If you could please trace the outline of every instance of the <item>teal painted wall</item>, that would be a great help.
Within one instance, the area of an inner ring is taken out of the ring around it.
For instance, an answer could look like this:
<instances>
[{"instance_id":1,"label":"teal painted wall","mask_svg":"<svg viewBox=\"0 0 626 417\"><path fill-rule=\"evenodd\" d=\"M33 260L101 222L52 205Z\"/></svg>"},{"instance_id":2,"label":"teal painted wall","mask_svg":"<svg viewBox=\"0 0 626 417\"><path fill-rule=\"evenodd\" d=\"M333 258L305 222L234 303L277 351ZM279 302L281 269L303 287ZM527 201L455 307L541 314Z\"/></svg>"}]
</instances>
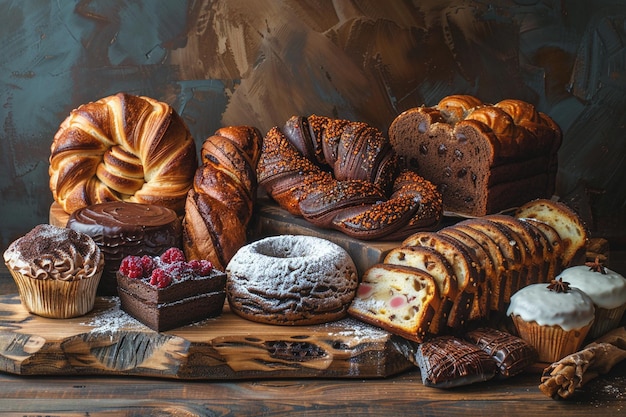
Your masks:
<instances>
[{"instance_id":1,"label":"teal painted wall","mask_svg":"<svg viewBox=\"0 0 626 417\"><path fill-rule=\"evenodd\" d=\"M220 125L252 124L264 131L293 115L314 113L366 121L385 130L399 111L420 104L434 105L444 95L469 92L491 103L507 97L528 100L559 122L566 136L560 153L558 195L577 204L596 235L610 236L612 243L625 243L626 180L626 6L623 1L549 0L486 1L438 0L381 2L376 0L351 1L249 0L200 1L158 0L130 1L94 1L1 0L0 7L0 250L39 223L47 222L52 197L48 185L48 159L52 138L62 120L76 106L120 91L148 95L171 104L185 118L198 145Z\"/></svg>"}]
</instances>

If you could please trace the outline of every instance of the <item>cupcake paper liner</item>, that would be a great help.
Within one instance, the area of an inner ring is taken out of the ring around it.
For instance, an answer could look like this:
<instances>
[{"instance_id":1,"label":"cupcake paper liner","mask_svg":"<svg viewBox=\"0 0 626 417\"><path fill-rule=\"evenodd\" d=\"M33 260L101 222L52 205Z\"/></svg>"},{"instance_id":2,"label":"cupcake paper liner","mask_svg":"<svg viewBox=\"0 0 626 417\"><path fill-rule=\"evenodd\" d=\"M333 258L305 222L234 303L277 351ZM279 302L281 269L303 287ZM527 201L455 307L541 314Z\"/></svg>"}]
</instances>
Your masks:
<instances>
[{"instance_id":1,"label":"cupcake paper liner","mask_svg":"<svg viewBox=\"0 0 626 417\"><path fill-rule=\"evenodd\" d=\"M96 291L103 271L90 278L71 281L63 281L50 279L46 280L33 279L9 268L18 288L22 303L29 312L44 317L65 319L84 315L93 309L95 302Z\"/></svg>"},{"instance_id":2,"label":"cupcake paper liner","mask_svg":"<svg viewBox=\"0 0 626 417\"><path fill-rule=\"evenodd\" d=\"M512 319L520 337L537 349L539 362L552 363L557 361L570 354L579 350L591 327L592 323L580 329L576 329L567 331L559 326L552 326L540 325L535 322L527 322L523 320L518 316L513 316Z\"/></svg>"},{"instance_id":3,"label":"cupcake paper liner","mask_svg":"<svg viewBox=\"0 0 626 417\"><path fill-rule=\"evenodd\" d=\"M608 309L595 306L595 318L592 326L588 334L588 339L595 339L618 327L626 309L626 304L619 307L611 309Z\"/></svg>"}]
</instances>

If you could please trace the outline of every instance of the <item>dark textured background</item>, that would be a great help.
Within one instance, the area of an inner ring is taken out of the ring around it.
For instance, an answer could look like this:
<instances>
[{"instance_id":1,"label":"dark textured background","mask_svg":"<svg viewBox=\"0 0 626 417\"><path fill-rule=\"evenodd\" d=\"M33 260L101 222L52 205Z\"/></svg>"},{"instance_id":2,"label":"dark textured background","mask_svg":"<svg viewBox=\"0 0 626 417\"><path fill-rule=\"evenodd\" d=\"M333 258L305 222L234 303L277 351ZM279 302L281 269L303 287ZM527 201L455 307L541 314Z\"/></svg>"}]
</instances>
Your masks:
<instances>
[{"instance_id":1,"label":"dark textured background","mask_svg":"<svg viewBox=\"0 0 626 417\"><path fill-rule=\"evenodd\" d=\"M198 145L220 125L251 124L265 131L294 114L320 114L366 121L385 130L398 112L418 104L434 105L446 94L470 93L489 103L512 97L527 100L554 118L564 130L557 194L580 209L595 236L607 236L615 246L626 243L625 129L626 121L626 6L624 0L527 0L465 1L461 0L385 1L310 0L138 1L1 1L0 9L0 250L38 223L47 222L52 197L48 185L48 159L52 138L62 120L78 105L121 91L146 95L171 103L187 122Z\"/></svg>"}]
</instances>

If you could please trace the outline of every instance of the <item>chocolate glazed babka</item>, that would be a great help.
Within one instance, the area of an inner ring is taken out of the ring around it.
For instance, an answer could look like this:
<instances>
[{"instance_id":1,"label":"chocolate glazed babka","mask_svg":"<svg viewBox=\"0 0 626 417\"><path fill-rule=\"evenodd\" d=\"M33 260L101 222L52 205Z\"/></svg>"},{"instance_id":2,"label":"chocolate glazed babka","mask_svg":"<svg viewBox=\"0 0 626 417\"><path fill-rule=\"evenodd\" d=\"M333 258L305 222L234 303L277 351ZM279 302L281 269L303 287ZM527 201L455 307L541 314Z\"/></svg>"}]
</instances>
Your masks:
<instances>
[{"instance_id":1,"label":"chocolate glazed babka","mask_svg":"<svg viewBox=\"0 0 626 417\"><path fill-rule=\"evenodd\" d=\"M397 158L387 138L377 129L365 123L313 115L308 117L294 116L288 120L283 128L273 127L265 137L257 170L259 183L278 204L292 214L303 217L318 227L338 230L349 236L366 240L397 240L408 236L415 231L434 228L440 221L443 209L440 195L435 186L410 170L398 170Z\"/></svg>"}]
</instances>

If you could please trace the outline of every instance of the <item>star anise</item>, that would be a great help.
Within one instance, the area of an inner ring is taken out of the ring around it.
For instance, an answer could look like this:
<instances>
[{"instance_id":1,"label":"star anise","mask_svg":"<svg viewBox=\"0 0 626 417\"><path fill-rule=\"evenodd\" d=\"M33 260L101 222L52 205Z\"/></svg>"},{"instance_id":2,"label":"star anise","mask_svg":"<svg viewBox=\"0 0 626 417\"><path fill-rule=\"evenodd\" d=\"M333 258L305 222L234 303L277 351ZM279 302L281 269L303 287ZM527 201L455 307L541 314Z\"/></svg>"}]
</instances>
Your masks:
<instances>
[{"instance_id":1,"label":"star anise","mask_svg":"<svg viewBox=\"0 0 626 417\"><path fill-rule=\"evenodd\" d=\"M560 277L557 281L556 279L551 280L551 281L547 288L552 291L554 291L558 293L564 293L568 292L570 288L569 283L570 282L566 282L561 278Z\"/></svg>"},{"instance_id":2,"label":"star anise","mask_svg":"<svg viewBox=\"0 0 626 417\"><path fill-rule=\"evenodd\" d=\"M606 274L606 270L605 268L600 261L598 256L595 256L595 261L591 262L586 262L585 265L588 266L590 271L598 272L604 274Z\"/></svg>"}]
</instances>

